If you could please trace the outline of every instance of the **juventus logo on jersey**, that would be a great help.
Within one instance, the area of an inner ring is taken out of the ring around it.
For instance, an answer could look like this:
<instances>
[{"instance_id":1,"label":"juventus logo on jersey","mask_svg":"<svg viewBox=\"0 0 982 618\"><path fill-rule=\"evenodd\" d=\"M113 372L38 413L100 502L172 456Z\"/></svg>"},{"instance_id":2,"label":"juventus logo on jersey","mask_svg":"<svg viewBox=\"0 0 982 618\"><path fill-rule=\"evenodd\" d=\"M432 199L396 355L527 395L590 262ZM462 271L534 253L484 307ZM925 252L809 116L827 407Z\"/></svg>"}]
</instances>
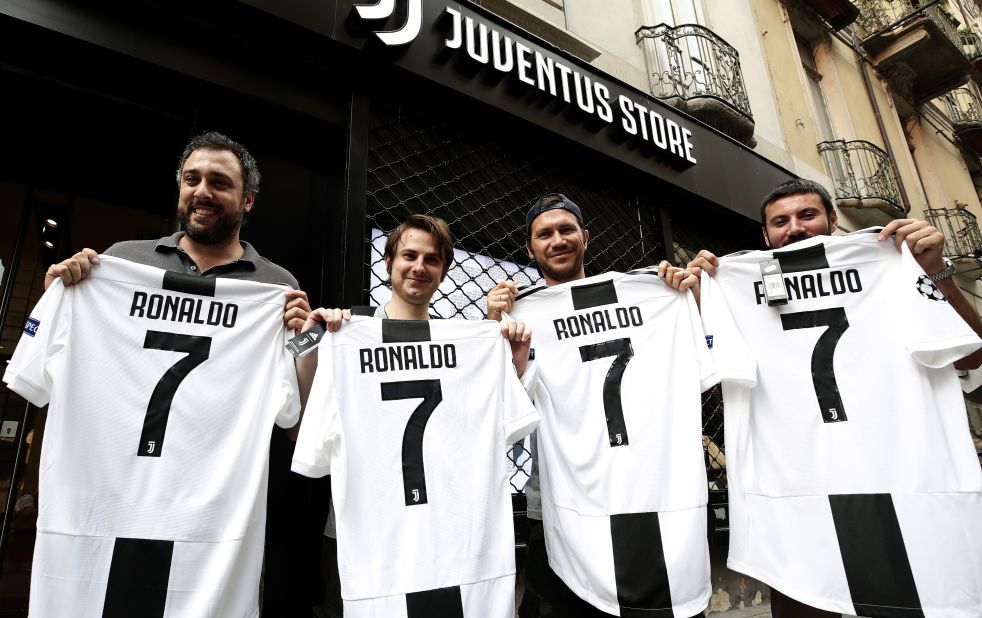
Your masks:
<instances>
[{"instance_id":1,"label":"juventus logo on jersey","mask_svg":"<svg viewBox=\"0 0 982 618\"><path fill-rule=\"evenodd\" d=\"M829 407L827 408L823 408L822 419L824 423L836 423L846 421L848 420L844 411L837 407Z\"/></svg>"},{"instance_id":2,"label":"juventus logo on jersey","mask_svg":"<svg viewBox=\"0 0 982 618\"><path fill-rule=\"evenodd\" d=\"M149 455L153 453L154 451L156 442L152 440L151 440L147 442L147 453L145 454Z\"/></svg>"},{"instance_id":3,"label":"juventus logo on jersey","mask_svg":"<svg viewBox=\"0 0 982 618\"><path fill-rule=\"evenodd\" d=\"M419 502L420 497L420 493L418 489L412 489L412 493L413 501L415 502Z\"/></svg>"}]
</instances>

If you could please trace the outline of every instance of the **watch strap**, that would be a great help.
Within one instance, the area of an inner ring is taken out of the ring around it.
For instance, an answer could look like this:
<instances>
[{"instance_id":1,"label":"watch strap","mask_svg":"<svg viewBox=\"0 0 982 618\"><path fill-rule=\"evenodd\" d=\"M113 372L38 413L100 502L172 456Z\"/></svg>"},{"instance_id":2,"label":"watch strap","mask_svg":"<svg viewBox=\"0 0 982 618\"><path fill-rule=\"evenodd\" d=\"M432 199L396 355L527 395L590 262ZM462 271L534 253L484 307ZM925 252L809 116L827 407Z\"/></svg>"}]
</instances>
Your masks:
<instances>
[{"instance_id":1,"label":"watch strap","mask_svg":"<svg viewBox=\"0 0 982 618\"><path fill-rule=\"evenodd\" d=\"M956 272L956 268L954 263L950 259L942 257L944 264L945 262L946 267L938 273L927 275L930 280L936 283L940 281L952 277Z\"/></svg>"}]
</instances>

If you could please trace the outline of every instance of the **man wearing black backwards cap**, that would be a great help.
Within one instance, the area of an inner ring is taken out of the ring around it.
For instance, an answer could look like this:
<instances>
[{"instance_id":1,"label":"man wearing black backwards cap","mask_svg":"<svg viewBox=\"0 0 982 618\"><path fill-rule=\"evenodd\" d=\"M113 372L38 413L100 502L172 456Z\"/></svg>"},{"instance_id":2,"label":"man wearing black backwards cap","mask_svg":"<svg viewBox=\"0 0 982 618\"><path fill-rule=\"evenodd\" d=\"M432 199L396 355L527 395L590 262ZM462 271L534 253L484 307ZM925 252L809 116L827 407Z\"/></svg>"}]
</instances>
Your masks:
<instances>
[{"instance_id":1,"label":"man wearing black backwards cap","mask_svg":"<svg viewBox=\"0 0 982 618\"><path fill-rule=\"evenodd\" d=\"M560 193L548 193L533 201L526 217L527 240L526 249L530 258L535 262L547 285L551 286L585 278L584 258L590 235L585 226L582 211L572 200ZM525 567L525 588L519 611L519 618L590 618L611 616L582 600L552 571L548 564L543 530L535 433L532 442L532 474L525 487L529 525L529 538ZM512 281L502 281L488 293L488 318L500 321L503 313L512 308L519 287ZM698 280L681 269L669 266L666 261L659 266L659 274L671 285L683 292ZM534 372L526 371L521 378L528 391L535 387L532 383Z\"/></svg>"}]
</instances>

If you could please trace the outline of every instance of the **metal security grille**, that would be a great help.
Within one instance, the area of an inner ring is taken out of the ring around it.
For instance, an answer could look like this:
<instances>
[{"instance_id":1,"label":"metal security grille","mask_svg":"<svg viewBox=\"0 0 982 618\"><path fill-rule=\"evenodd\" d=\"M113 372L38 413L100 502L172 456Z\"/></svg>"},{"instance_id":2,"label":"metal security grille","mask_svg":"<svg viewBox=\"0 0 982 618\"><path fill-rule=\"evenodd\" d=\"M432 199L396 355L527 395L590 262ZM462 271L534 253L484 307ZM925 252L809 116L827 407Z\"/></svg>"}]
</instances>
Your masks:
<instances>
[{"instance_id":1,"label":"metal security grille","mask_svg":"<svg viewBox=\"0 0 982 618\"><path fill-rule=\"evenodd\" d=\"M390 298L383 258L385 236L411 212L439 216L448 222L455 238L455 258L447 277L434 297L431 311L440 317L484 318L487 292L498 282L508 277L521 284L539 283L540 276L526 254L524 219L530 201L546 192L562 192L583 207L591 236L586 263L587 275L613 270L622 271L657 263L669 254L683 263L704 247L720 254L746 246L747 238L734 233L734 227L720 222L727 233L714 241L696 233L681 234L668 253L657 207L645 195L659 196L657 190L601 160L595 160L552 137L509 124L509 120L496 117L493 126L474 122L475 113L454 115L454 105L441 104L438 111L392 102L372 104L367 186L366 256L366 296L371 305L380 305ZM705 395L707 438L722 449L722 408L718 393ZM527 442L509 449L509 457L515 465L511 481L516 492L522 491L531 468ZM711 481L725 488L721 453L706 459ZM680 214L677 218L685 229L697 214Z\"/></svg>"}]
</instances>

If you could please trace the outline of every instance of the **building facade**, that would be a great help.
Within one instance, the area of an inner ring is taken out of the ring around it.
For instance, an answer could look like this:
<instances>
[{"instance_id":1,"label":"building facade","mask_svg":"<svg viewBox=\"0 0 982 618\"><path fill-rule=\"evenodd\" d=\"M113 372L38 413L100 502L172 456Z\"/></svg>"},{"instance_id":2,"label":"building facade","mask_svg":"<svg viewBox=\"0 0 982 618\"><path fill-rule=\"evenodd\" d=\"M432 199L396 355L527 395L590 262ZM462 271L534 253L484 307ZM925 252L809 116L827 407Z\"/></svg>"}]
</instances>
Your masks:
<instances>
[{"instance_id":1,"label":"building facade","mask_svg":"<svg viewBox=\"0 0 982 618\"><path fill-rule=\"evenodd\" d=\"M446 218L457 240L454 265L433 306L442 317L481 317L487 290L504 277L532 283L539 277L524 251L527 202L548 191L562 191L584 208L591 234L588 273L628 269L668 259L682 264L704 247L718 254L760 246L759 200L772 186L797 176L818 180L834 194L841 228L850 231L908 216L927 218L945 233L960 285L975 302L982 300L979 190L982 185L982 6L975 0L526 0L396 0L394 7L343 0L244 0L88 3L68 0L0 0L0 111L6 128L0 168L0 359L9 359L28 311L40 296L45 267L87 246L100 250L119 240L158 237L176 229L174 163L189 136L211 129L226 133L254 150L265 178L245 236L267 257L293 271L316 305L344 307L387 300L381 252L385 234L413 211ZM0 393L0 497L4 515L0 544L0 616L25 615L44 416L4 388ZM318 539L325 515L324 486L287 473L290 446L283 435L273 434L267 558L266 604L284 616L319 602L317 543L298 543L287 531ZM725 451L719 395L710 391L704 409L717 591L711 610L766 601L764 588L722 570L726 538ZM529 453L520 443L512 449L518 522Z\"/></svg>"}]
</instances>

